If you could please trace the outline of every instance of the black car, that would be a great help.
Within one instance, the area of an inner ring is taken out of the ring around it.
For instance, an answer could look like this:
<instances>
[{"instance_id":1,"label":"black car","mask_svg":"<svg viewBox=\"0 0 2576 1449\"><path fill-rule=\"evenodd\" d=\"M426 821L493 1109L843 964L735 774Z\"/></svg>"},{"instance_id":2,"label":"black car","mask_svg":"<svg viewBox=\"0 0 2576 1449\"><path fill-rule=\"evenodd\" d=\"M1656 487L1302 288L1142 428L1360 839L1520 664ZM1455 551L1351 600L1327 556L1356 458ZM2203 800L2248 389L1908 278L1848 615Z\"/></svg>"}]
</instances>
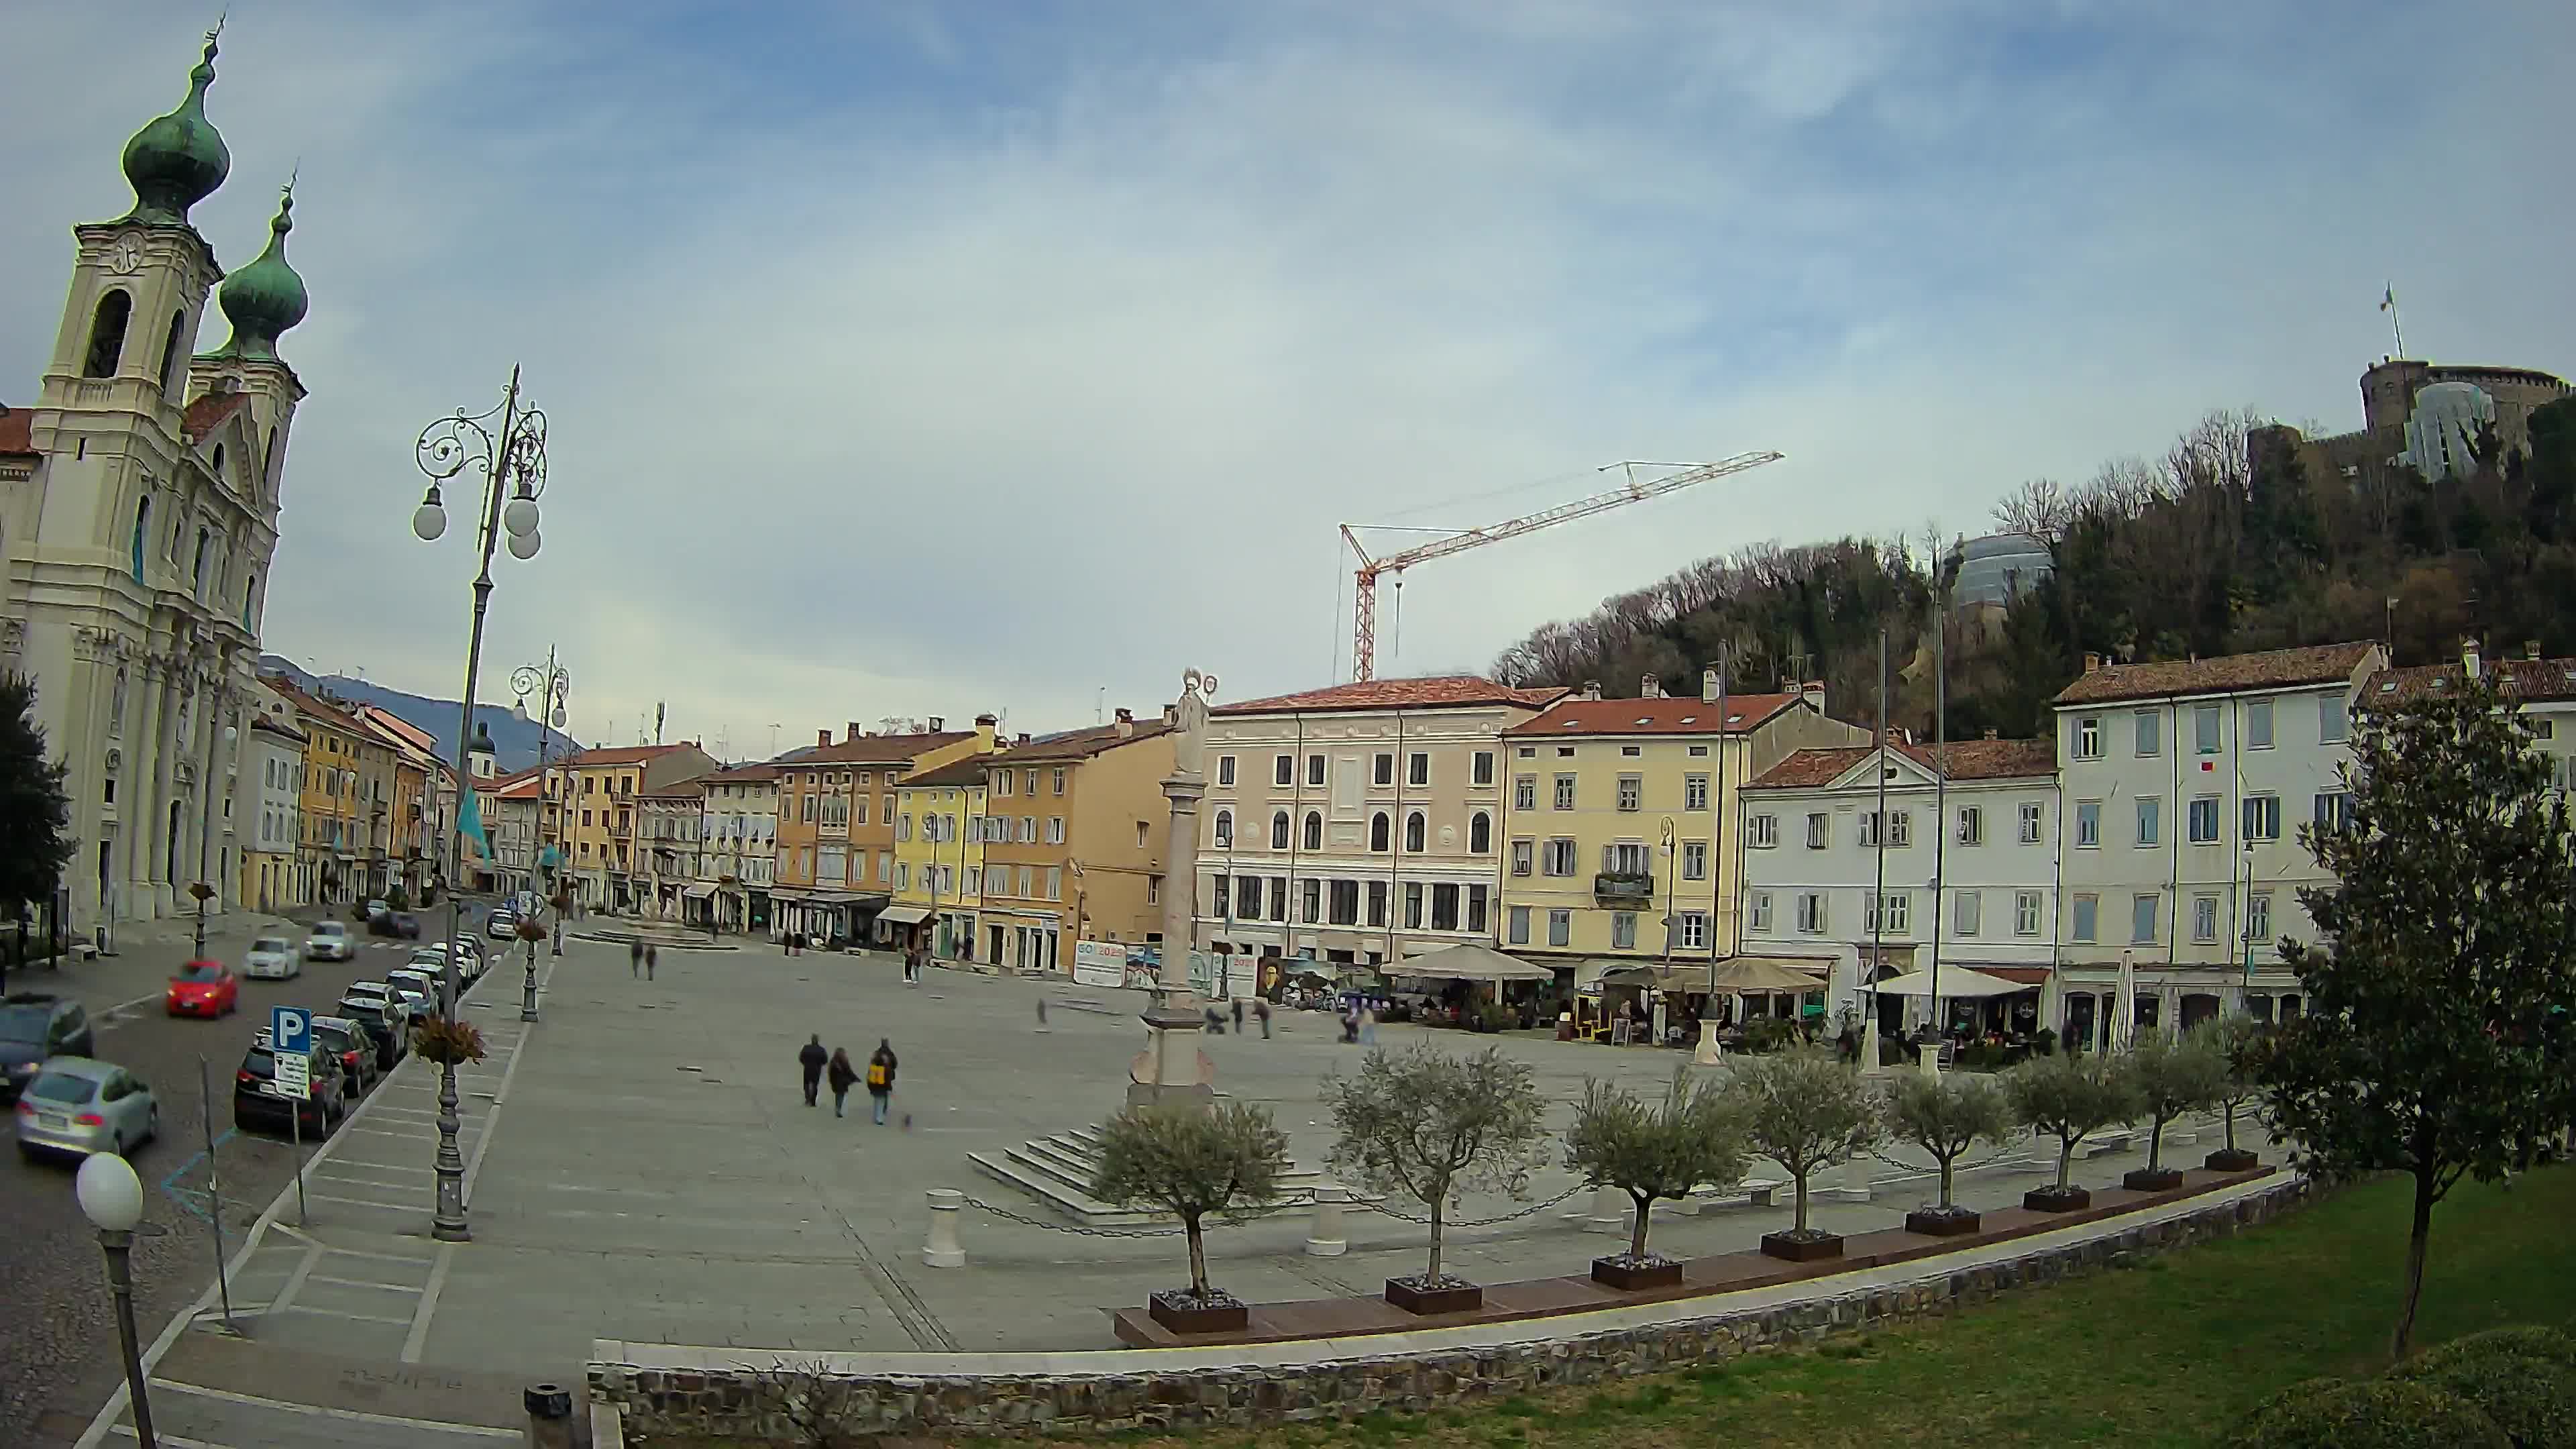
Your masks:
<instances>
[{"instance_id":1,"label":"black car","mask_svg":"<svg viewBox=\"0 0 2576 1449\"><path fill-rule=\"evenodd\" d=\"M264 1031L237 1067L233 1111L235 1126L243 1130L287 1130L291 1114L300 1118L301 1133L308 1138L321 1138L346 1115L344 1072L338 1059L317 1041L309 1059L308 1076L310 1095L300 1104L279 1092L276 1083L276 1060Z\"/></svg>"},{"instance_id":2,"label":"black car","mask_svg":"<svg viewBox=\"0 0 2576 1449\"><path fill-rule=\"evenodd\" d=\"M311 1024L317 1044L341 1062L344 1069L344 1097L355 1098L364 1094L380 1074L376 1041L362 1024L345 1018L314 1017Z\"/></svg>"},{"instance_id":3,"label":"black car","mask_svg":"<svg viewBox=\"0 0 2576 1449\"><path fill-rule=\"evenodd\" d=\"M421 927L417 916L407 911L391 912L392 934L401 939L418 940L421 935Z\"/></svg>"},{"instance_id":4,"label":"black car","mask_svg":"<svg viewBox=\"0 0 2576 1449\"><path fill-rule=\"evenodd\" d=\"M332 1015L337 1019L352 1021L365 1031L375 1045L375 1062L379 1074L389 1073L408 1051L408 1042L404 1040L400 1028L388 1020L381 1003L354 998L344 998L332 1008Z\"/></svg>"},{"instance_id":5,"label":"black car","mask_svg":"<svg viewBox=\"0 0 2576 1449\"><path fill-rule=\"evenodd\" d=\"M14 1101L48 1058L57 1055L93 1056L94 1037L89 1020L79 1001L40 992L17 992L0 998L0 1097Z\"/></svg>"}]
</instances>

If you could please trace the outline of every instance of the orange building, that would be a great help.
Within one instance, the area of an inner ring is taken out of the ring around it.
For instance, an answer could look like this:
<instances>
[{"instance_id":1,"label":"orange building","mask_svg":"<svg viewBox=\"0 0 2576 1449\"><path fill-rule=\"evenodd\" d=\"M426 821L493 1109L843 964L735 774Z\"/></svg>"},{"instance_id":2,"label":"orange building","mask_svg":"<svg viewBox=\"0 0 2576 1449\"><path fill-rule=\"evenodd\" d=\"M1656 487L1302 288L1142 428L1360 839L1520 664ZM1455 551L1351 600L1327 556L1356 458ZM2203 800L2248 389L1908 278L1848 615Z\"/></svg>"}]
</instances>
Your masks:
<instances>
[{"instance_id":1,"label":"orange building","mask_svg":"<svg viewBox=\"0 0 2576 1449\"><path fill-rule=\"evenodd\" d=\"M817 945L832 948L875 939L875 922L891 902L894 870L895 785L900 776L994 749L996 718L979 715L973 731L947 731L942 719L932 717L925 732L868 732L852 721L837 744L821 729L816 744L771 761L778 771L775 883L770 890L772 937L801 931Z\"/></svg>"}]
</instances>

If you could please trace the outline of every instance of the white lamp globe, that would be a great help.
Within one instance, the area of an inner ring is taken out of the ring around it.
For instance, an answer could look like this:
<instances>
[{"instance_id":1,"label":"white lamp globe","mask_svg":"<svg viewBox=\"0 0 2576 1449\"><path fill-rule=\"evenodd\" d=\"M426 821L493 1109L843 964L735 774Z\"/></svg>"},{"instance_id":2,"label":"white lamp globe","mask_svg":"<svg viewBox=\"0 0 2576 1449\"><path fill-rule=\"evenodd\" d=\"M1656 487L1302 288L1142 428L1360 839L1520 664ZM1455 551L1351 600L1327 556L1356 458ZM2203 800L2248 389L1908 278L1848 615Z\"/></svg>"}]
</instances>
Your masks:
<instances>
[{"instance_id":1,"label":"white lamp globe","mask_svg":"<svg viewBox=\"0 0 2576 1449\"><path fill-rule=\"evenodd\" d=\"M446 522L442 508L436 501L425 501L416 509L412 522L416 537L425 542L434 541L442 536Z\"/></svg>"},{"instance_id":2,"label":"white lamp globe","mask_svg":"<svg viewBox=\"0 0 2576 1449\"><path fill-rule=\"evenodd\" d=\"M110 1153L93 1153L83 1163L76 1176L76 1197L85 1216L102 1231L132 1231L142 1218L143 1190L131 1166L120 1156Z\"/></svg>"},{"instance_id":3,"label":"white lamp globe","mask_svg":"<svg viewBox=\"0 0 2576 1449\"><path fill-rule=\"evenodd\" d=\"M508 541L508 549L513 557L524 561L535 557L541 549L541 539L540 534L533 530L522 534L513 534Z\"/></svg>"},{"instance_id":4,"label":"white lamp globe","mask_svg":"<svg viewBox=\"0 0 2576 1449\"><path fill-rule=\"evenodd\" d=\"M514 537L534 534L539 526L539 508L534 498L522 495L509 502L503 510L503 522L506 532Z\"/></svg>"}]
</instances>

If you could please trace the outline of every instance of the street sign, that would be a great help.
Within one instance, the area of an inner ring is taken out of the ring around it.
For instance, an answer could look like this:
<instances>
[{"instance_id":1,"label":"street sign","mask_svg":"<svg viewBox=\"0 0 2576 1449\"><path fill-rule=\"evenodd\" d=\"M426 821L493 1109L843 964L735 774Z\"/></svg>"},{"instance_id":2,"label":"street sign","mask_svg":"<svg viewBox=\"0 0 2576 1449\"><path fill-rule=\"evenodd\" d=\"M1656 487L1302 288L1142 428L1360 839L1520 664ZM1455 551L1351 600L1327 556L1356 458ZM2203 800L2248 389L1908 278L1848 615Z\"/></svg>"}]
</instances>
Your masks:
<instances>
[{"instance_id":1,"label":"street sign","mask_svg":"<svg viewBox=\"0 0 2576 1449\"><path fill-rule=\"evenodd\" d=\"M274 1053L276 1087L280 1096L296 1100L309 1100L311 1088L309 1069L310 1059L307 1054L278 1051Z\"/></svg>"},{"instance_id":2,"label":"street sign","mask_svg":"<svg viewBox=\"0 0 2576 1449\"><path fill-rule=\"evenodd\" d=\"M290 1006L272 1007L271 1037L274 1050L281 1059L291 1055L300 1059L310 1054L313 1046L311 1023L312 1013L307 1009Z\"/></svg>"}]
</instances>

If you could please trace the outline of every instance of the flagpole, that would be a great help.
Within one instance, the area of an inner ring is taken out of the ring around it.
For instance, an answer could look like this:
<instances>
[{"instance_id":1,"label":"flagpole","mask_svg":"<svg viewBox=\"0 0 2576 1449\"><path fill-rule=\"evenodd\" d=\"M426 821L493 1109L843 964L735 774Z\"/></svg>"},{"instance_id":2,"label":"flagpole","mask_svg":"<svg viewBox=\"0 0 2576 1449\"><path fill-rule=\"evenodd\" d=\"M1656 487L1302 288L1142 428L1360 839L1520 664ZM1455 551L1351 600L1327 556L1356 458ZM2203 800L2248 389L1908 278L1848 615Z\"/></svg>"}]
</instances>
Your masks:
<instances>
[{"instance_id":1,"label":"flagpole","mask_svg":"<svg viewBox=\"0 0 2576 1449\"><path fill-rule=\"evenodd\" d=\"M2403 343L2402 318L2393 294L2393 284L2384 285L2383 300L2380 310L2389 313L2391 317L2397 358L2403 358L2407 355Z\"/></svg>"}]
</instances>

